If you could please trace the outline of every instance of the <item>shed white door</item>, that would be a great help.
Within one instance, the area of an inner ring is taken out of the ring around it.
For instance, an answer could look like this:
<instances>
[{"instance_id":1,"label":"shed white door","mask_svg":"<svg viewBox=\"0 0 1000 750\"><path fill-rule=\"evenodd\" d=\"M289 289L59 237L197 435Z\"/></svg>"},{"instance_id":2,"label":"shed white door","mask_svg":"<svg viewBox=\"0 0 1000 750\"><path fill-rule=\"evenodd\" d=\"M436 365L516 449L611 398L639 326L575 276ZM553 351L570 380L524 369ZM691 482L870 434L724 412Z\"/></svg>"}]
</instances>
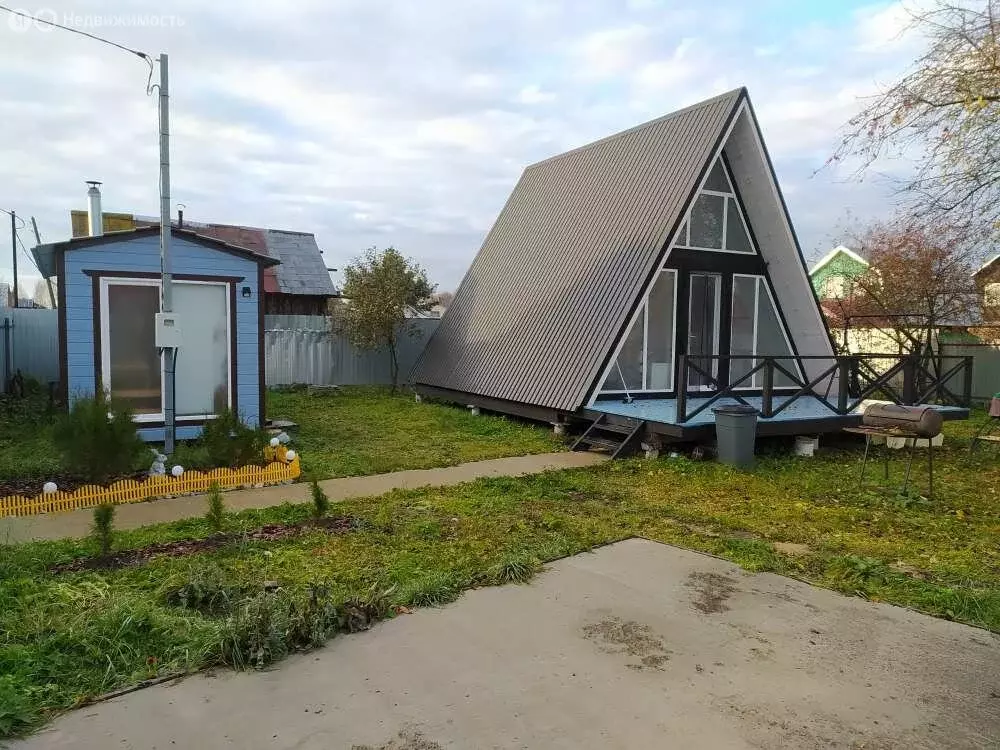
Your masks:
<instances>
[{"instance_id":1,"label":"shed white door","mask_svg":"<svg viewBox=\"0 0 1000 750\"><path fill-rule=\"evenodd\" d=\"M176 413L178 417L214 415L231 405L230 358L231 345L230 338L229 286L225 283L201 283L189 282L175 284L173 288L173 307L180 317L181 343L175 362L175 375Z\"/></svg>"}]
</instances>

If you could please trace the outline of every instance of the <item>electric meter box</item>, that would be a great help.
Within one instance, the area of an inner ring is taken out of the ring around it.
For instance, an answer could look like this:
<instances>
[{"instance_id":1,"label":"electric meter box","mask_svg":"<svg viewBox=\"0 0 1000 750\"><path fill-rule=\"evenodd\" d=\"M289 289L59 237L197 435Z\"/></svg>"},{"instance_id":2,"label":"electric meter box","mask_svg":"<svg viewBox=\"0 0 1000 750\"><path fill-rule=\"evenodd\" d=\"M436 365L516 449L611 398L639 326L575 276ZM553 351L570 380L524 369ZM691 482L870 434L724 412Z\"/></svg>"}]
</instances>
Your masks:
<instances>
[{"instance_id":1,"label":"electric meter box","mask_svg":"<svg viewBox=\"0 0 1000 750\"><path fill-rule=\"evenodd\" d=\"M173 349L180 348L182 340L180 322L180 316L176 313L171 312L169 313L161 312L155 314L155 346L160 349L170 348Z\"/></svg>"}]
</instances>

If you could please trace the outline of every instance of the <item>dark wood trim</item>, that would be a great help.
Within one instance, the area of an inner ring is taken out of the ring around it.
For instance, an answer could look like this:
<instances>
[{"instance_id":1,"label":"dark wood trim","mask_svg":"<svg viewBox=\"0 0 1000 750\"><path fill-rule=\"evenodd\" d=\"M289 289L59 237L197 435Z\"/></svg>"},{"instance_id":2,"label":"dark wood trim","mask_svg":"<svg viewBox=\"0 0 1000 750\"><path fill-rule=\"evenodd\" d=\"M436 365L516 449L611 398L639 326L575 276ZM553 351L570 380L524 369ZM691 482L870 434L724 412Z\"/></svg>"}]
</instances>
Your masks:
<instances>
[{"instance_id":1,"label":"dark wood trim","mask_svg":"<svg viewBox=\"0 0 1000 750\"><path fill-rule=\"evenodd\" d=\"M189 230L173 227L170 234L199 245L255 262L260 266L269 266L278 265L280 261L265 255ZM159 224L152 226L107 233L97 237L79 237L51 245L57 253L121 241L126 241L147 235L158 236L160 232Z\"/></svg>"},{"instance_id":2,"label":"dark wood trim","mask_svg":"<svg viewBox=\"0 0 1000 750\"><path fill-rule=\"evenodd\" d=\"M674 248L663 265L663 269L675 269L679 271L690 271L712 273L735 274L751 274L762 275L766 272L767 264L759 254L732 253L721 251L700 250L687 248Z\"/></svg>"},{"instance_id":3,"label":"dark wood trim","mask_svg":"<svg viewBox=\"0 0 1000 750\"><path fill-rule=\"evenodd\" d=\"M63 252L56 252L56 269L58 310L57 317L58 325L59 369L60 383L59 390L62 403L67 409L69 404L68 361L67 325L65 270L65 258Z\"/></svg>"},{"instance_id":4,"label":"dark wood trim","mask_svg":"<svg viewBox=\"0 0 1000 750\"><path fill-rule=\"evenodd\" d=\"M259 412L259 427L263 427L266 423L266 385L264 325L265 316L264 295L264 268L260 266L258 270L256 300L258 316L257 314L258 364Z\"/></svg>"},{"instance_id":5,"label":"dark wood trim","mask_svg":"<svg viewBox=\"0 0 1000 750\"><path fill-rule=\"evenodd\" d=\"M139 272L84 269L83 273L92 278L148 279L153 280L162 278L160 272ZM232 276L222 276L191 274L171 274L172 280L179 281L215 282L220 283L236 284L244 281L246 277Z\"/></svg>"},{"instance_id":6,"label":"dark wood trim","mask_svg":"<svg viewBox=\"0 0 1000 750\"><path fill-rule=\"evenodd\" d=\"M101 327L100 282L100 277L92 277L92 317L93 339L93 352L95 396L103 388L102 377L102 349L103 345Z\"/></svg>"},{"instance_id":7,"label":"dark wood trim","mask_svg":"<svg viewBox=\"0 0 1000 750\"><path fill-rule=\"evenodd\" d=\"M229 327L230 349L229 353L230 365L230 409L235 414L239 415L239 407L237 375L237 360L238 350L237 345L238 339L236 305L237 301L236 286L237 282L229 282Z\"/></svg>"},{"instance_id":8,"label":"dark wood trim","mask_svg":"<svg viewBox=\"0 0 1000 750\"><path fill-rule=\"evenodd\" d=\"M493 412L508 414L536 421L551 423L564 421L566 414L553 409L517 402L500 399L420 384L414 384L413 389L422 396L465 406L475 406Z\"/></svg>"}]
</instances>

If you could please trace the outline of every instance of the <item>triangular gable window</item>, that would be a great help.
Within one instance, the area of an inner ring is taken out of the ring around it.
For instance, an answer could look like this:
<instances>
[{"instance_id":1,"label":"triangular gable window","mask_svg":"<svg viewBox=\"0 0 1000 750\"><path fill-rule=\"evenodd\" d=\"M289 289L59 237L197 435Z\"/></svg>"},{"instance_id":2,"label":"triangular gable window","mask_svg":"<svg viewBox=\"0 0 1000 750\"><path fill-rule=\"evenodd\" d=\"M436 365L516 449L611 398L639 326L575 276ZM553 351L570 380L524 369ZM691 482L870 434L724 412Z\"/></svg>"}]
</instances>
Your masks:
<instances>
[{"instance_id":1,"label":"triangular gable window","mask_svg":"<svg viewBox=\"0 0 1000 750\"><path fill-rule=\"evenodd\" d=\"M725 165L720 157L713 165L702 189L697 196L691 208L688 219L682 227L676 243L677 247L751 254L755 252L748 233L746 223Z\"/></svg>"}]
</instances>

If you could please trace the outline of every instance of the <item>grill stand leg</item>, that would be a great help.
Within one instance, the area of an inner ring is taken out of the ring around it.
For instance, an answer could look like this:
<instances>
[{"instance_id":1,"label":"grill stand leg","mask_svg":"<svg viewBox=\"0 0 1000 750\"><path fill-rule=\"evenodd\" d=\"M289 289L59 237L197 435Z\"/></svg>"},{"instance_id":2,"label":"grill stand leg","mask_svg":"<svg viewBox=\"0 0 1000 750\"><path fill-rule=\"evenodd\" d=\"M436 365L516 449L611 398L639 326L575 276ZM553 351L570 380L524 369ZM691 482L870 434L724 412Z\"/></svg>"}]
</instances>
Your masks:
<instances>
[{"instance_id":1,"label":"grill stand leg","mask_svg":"<svg viewBox=\"0 0 1000 750\"><path fill-rule=\"evenodd\" d=\"M871 436L866 433L866 442L859 484L859 489L863 489L864 483L864 479L871 443Z\"/></svg>"},{"instance_id":2,"label":"grill stand leg","mask_svg":"<svg viewBox=\"0 0 1000 750\"><path fill-rule=\"evenodd\" d=\"M917 441L915 437L910 448L905 477L902 492L904 495L906 494L910 477L913 459Z\"/></svg>"}]
</instances>

